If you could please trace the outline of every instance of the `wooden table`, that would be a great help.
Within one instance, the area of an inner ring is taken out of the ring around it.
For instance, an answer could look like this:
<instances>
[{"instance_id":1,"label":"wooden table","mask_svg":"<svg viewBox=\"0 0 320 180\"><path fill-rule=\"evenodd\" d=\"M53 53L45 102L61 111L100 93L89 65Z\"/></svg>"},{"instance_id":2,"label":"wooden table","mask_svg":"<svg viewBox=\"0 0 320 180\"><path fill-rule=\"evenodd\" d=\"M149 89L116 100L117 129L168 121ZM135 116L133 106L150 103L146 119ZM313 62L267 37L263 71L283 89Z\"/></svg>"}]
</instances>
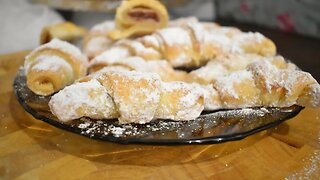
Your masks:
<instances>
[{"instance_id":1,"label":"wooden table","mask_svg":"<svg viewBox=\"0 0 320 180\"><path fill-rule=\"evenodd\" d=\"M17 101L12 91L13 79L18 68L22 63L26 52L0 56L0 179L33 179L37 178L44 179L83 179L99 179L103 178L114 179L223 179L278 179L286 177L304 177L315 179L320 176L320 109L304 109L299 115L275 128L254 135L239 141L210 145L174 146L154 146L132 145L122 145L90 139L58 129L41 121L34 119L24 111Z\"/></svg>"}]
</instances>

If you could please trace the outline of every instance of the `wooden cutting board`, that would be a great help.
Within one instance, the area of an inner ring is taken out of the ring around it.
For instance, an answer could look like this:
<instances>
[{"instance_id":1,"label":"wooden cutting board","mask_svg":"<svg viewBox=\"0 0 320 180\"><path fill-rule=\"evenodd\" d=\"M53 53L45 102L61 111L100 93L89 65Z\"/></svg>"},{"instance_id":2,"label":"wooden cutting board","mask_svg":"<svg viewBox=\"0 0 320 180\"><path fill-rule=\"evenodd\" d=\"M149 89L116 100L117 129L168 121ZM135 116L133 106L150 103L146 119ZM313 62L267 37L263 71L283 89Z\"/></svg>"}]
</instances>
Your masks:
<instances>
[{"instance_id":1,"label":"wooden cutting board","mask_svg":"<svg viewBox=\"0 0 320 180\"><path fill-rule=\"evenodd\" d=\"M138 179L271 179L295 178L302 177L310 179L318 179L320 175L320 109L304 109L299 115L275 128L250 136L243 140L219 144L207 145L178 146L122 145L90 139L58 129L48 124L33 118L24 111L17 101L12 91L12 83L19 66L23 63L23 59L27 52L20 52L11 55L0 55L0 179L33 179L37 178L44 179Z\"/></svg>"}]
</instances>

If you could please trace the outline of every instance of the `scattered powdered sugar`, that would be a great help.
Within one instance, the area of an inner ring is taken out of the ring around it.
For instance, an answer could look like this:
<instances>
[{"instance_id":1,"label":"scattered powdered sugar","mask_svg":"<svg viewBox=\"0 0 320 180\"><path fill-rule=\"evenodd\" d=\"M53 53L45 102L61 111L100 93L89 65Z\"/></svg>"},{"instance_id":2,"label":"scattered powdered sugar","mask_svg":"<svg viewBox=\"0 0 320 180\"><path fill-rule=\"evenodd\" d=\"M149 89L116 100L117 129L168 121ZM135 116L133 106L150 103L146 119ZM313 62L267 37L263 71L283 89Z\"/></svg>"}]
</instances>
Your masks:
<instances>
[{"instance_id":1,"label":"scattered powdered sugar","mask_svg":"<svg viewBox=\"0 0 320 180\"><path fill-rule=\"evenodd\" d=\"M242 108L240 109L236 109L228 111L219 111L214 113L214 114L217 118L220 117L240 117L238 118L248 117L248 119L251 119L249 118L250 116L259 117L264 117L266 114L273 113L265 108L260 109L258 108ZM205 114L204 116L206 116Z\"/></svg>"},{"instance_id":2,"label":"scattered powdered sugar","mask_svg":"<svg viewBox=\"0 0 320 180\"><path fill-rule=\"evenodd\" d=\"M81 129L81 134L92 136L99 134L101 135L99 136L106 136L111 135L115 137L141 136L145 136L149 134L151 132L160 132L178 128L184 123L161 120L160 120L156 122L152 122L148 124L120 124L116 123L113 121L92 121L85 119L87 118L82 118L78 124L73 125L80 129Z\"/></svg>"},{"instance_id":3,"label":"scattered powdered sugar","mask_svg":"<svg viewBox=\"0 0 320 180\"><path fill-rule=\"evenodd\" d=\"M319 179L320 175L320 170L319 172L320 166L320 151L318 147L317 149L307 157L301 160L306 164L302 169L294 172L285 178L285 180L312 179ZM318 112L317 111L315 119L318 120L319 120L320 113ZM320 133L319 131L317 137L318 142L318 146L320 143Z\"/></svg>"},{"instance_id":4,"label":"scattered powdered sugar","mask_svg":"<svg viewBox=\"0 0 320 180\"><path fill-rule=\"evenodd\" d=\"M63 59L57 56L41 55L37 57L35 61L37 61L36 64L35 62L31 68L31 69L35 71L51 71L49 70L55 71L60 70L58 69L62 68L66 69L68 72L72 72L72 68L70 64ZM25 70L28 72L28 69Z\"/></svg>"},{"instance_id":5,"label":"scattered powdered sugar","mask_svg":"<svg viewBox=\"0 0 320 180\"><path fill-rule=\"evenodd\" d=\"M92 124L88 121L83 122L85 123L79 124L78 128L79 127L81 129L87 128Z\"/></svg>"},{"instance_id":6,"label":"scattered powdered sugar","mask_svg":"<svg viewBox=\"0 0 320 180\"><path fill-rule=\"evenodd\" d=\"M112 126L114 127L110 128L111 132L115 137L120 137L118 136L122 135L125 130L125 128L118 127Z\"/></svg>"},{"instance_id":7,"label":"scattered powdered sugar","mask_svg":"<svg viewBox=\"0 0 320 180\"><path fill-rule=\"evenodd\" d=\"M315 150L309 157L305 158L301 161L306 162L307 162L307 165L302 168L302 169L291 174L284 179L286 180L291 180L314 179L314 178L316 179L320 177L319 164L320 166L320 150ZM317 136L320 138L320 135Z\"/></svg>"},{"instance_id":8,"label":"scattered powdered sugar","mask_svg":"<svg viewBox=\"0 0 320 180\"><path fill-rule=\"evenodd\" d=\"M227 132L233 134L235 129L240 131L239 127L240 128L244 128L244 130L248 130L249 127L254 128L253 124L264 122L256 119L262 119L268 115L275 113L281 110L274 108L270 109L264 108L244 108L242 109L226 110L214 112L207 114L202 115L194 120L186 121L177 121L163 120L159 119L152 121L147 124L136 124L132 123L128 124L119 124L117 120L97 121L88 120L87 118L82 118L79 122L72 125L81 129L81 134L89 136L110 136L123 138L127 137L131 137L135 138L140 137L149 137L153 138L156 136L160 136L166 137L170 134L176 133L178 139L182 138L180 139L195 137L195 132L201 132L204 128L206 131L211 128L218 128L225 129L225 133ZM231 118L233 119L233 123L229 124L228 125L226 121ZM230 128L237 121L236 126L239 128Z\"/></svg>"}]
</instances>

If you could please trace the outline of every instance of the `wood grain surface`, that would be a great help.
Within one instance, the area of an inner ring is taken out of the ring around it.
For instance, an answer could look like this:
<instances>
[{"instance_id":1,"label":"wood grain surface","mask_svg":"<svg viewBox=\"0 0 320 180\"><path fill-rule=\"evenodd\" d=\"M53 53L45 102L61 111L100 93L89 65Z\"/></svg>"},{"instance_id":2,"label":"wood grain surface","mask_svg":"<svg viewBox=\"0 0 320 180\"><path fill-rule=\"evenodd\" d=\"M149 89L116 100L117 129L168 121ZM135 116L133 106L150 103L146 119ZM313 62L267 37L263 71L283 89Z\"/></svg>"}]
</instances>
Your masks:
<instances>
[{"instance_id":1,"label":"wood grain surface","mask_svg":"<svg viewBox=\"0 0 320 180\"><path fill-rule=\"evenodd\" d=\"M304 109L299 115L275 128L256 134L239 141L211 145L165 146L121 145L87 138L61 130L33 118L24 111L17 101L12 91L13 79L27 51L13 54L0 56L0 179L7 179L281 179L285 178L292 179L299 178L316 179L320 178L320 109Z\"/></svg>"}]
</instances>

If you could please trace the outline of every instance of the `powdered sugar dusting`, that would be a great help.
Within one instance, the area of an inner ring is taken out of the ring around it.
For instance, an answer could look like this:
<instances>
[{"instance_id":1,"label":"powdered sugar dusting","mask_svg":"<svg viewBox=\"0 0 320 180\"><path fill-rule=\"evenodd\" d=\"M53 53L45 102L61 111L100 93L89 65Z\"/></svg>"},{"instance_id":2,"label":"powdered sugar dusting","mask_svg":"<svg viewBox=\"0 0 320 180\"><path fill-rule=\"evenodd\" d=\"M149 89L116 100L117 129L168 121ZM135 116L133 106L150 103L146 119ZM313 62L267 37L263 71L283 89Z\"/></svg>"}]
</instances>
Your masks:
<instances>
[{"instance_id":1,"label":"powdered sugar dusting","mask_svg":"<svg viewBox=\"0 0 320 180\"><path fill-rule=\"evenodd\" d=\"M320 152L319 150L315 150L310 156L310 157L304 159L303 161L307 161L309 162L307 166L304 167L299 171L289 175L289 176L284 179L287 180L296 180L309 179L318 178L320 175L319 171L320 157Z\"/></svg>"},{"instance_id":2,"label":"powdered sugar dusting","mask_svg":"<svg viewBox=\"0 0 320 180\"><path fill-rule=\"evenodd\" d=\"M130 53L128 49L124 47L119 46L115 46L107 50L93 59L90 63L90 67L91 66L102 63L100 64L103 64L106 60L106 64L107 63L111 61L115 61L114 62L122 58L124 58L130 56Z\"/></svg>"},{"instance_id":3,"label":"powdered sugar dusting","mask_svg":"<svg viewBox=\"0 0 320 180\"><path fill-rule=\"evenodd\" d=\"M137 55L137 53L140 53L151 54L158 53L155 49L151 48L150 48L143 46L143 44L138 41L130 41L128 45L133 48Z\"/></svg>"},{"instance_id":4,"label":"powdered sugar dusting","mask_svg":"<svg viewBox=\"0 0 320 180\"><path fill-rule=\"evenodd\" d=\"M176 27L180 27L187 24L192 23L198 23L198 19L196 17L193 16L189 17L184 17L171 20L170 19L169 26Z\"/></svg>"},{"instance_id":5,"label":"powdered sugar dusting","mask_svg":"<svg viewBox=\"0 0 320 180\"><path fill-rule=\"evenodd\" d=\"M92 29L90 31L92 32L105 33L110 31L114 29L115 27L114 21L106 21L104 22L103 22L92 27Z\"/></svg>"},{"instance_id":6,"label":"powdered sugar dusting","mask_svg":"<svg viewBox=\"0 0 320 180\"><path fill-rule=\"evenodd\" d=\"M185 52L182 52L180 53L175 57L171 59L170 58L170 63L175 67L179 67L183 66L192 62L192 58L188 56Z\"/></svg>"},{"instance_id":7,"label":"powdered sugar dusting","mask_svg":"<svg viewBox=\"0 0 320 180\"><path fill-rule=\"evenodd\" d=\"M311 85L310 85L309 89L308 96L311 97L309 102L307 103L310 105L315 108L318 107L320 107L320 85L318 84L313 84Z\"/></svg>"},{"instance_id":8,"label":"powdered sugar dusting","mask_svg":"<svg viewBox=\"0 0 320 180\"><path fill-rule=\"evenodd\" d=\"M208 111L219 110L217 109L222 109L222 105L221 102L220 97L217 91L213 88L212 84L206 85L202 85L194 84L195 86L199 86L199 90L203 93L204 97L204 110Z\"/></svg>"},{"instance_id":9,"label":"powdered sugar dusting","mask_svg":"<svg viewBox=\"0 0 320 180\"><path fill-rule=\"evenodd\" d=\"M201 91L201 88L197 87L199 86L190 85L193 89L194 90L190 90L184 97L180 98L179 105L181 107L185 107L177 112L177 116L182 118L183 120L186 119L186 120L190 119L194 119L198 117L200 115L204 108L204 95ZM202 98L202 102L198 100L201 98Z\"/></svg>"},{"instance_id":10,"label":"powdered sugar dusting","mask_svg":"<svg viewBox=\"0 0 320 180\"><path fill-rule=\"evenodd\" d=\"M90 121L83 117L79 123L75 124L75 126L81 129L81 133L88 136L93 136L97 135L104 136L110 136L124 138L128 137L151 138L155 138L168 137L168 134L176 134L175 139L187 139L196 136L197 133L202 132L200 137L204 137L208 135L212 137L213 135L210 129L221 129L220 133L215 135L220 135L223 131L225 134L234 133L234 130L243 130L252 128L263 122L269 122L261 120L271 114L278 113L279 109L275 108L271 109L263 108L242 108L244 109L239 109L219 111L203 115L194 120L186 121L178 121L158 120L152 121L147 124L119 124L115 121ZM232 123L228 124L228 119L232 119ZM229 127L234 125L238 128L231 128ZM202 134L206 131L206 135Z\"/></svg>"},{"instance_id":11,"label":"powdered sugar dusting","mask_svg":"<svg viewBox=\"0 0 320 180\"><path fill-rule=\"evenodd\" d=\"M87 57L84 56L78 48L71 44L65 41L64 41L57 39L53 39L48 43L41 46L33 50L26 58L27 59L34 54L34 53L43 49L49 48L50 49L57 49L61 50L61 51L71 55L75 57L75 59L81 61L81 63L87 66L88 61Z\"/></svg>"},{"instance_id":12,"label":"powdered sugar dusting","mask_svg":"<svg viewBox=\"0 0 320 180\"><path fill-rule=\"evenodd\" d=\"M143 42L145 42L145 44L148 44L156 48L160 48L160 43L156 37L152 35L149 35L145 36L139 39Z\"/></svg>"},{"instance_id":13,"label":"powdered sugar dusting","mask_svg":"<svg viewBox=\"0 0 320 180\"><path fill-rule=\"evenodd\" d=\"M151 121L154 117L155 112L159 102L160 95L160 91L159 87L160 83L160 78L157 74L153 73L144 73L133 71L110 71L110 73L106 75L112 85L111 84L112 92L112 96L120 115L119 120L120 123L138 123L143 124Z\"/></svg>"},{"instance_id":14,"label":"powdered sugar dusting","mask_svg":"<svg viewBox=\"0 0 320 180\"><path fill-rule=\"evenodd\" d=\"M263 82L268 93L271 93L272 87L277 85L280 81L280 77L278 75L278 69L268 61L257 61L249 66L248 69L254 73L256 75L254 76L259 76L263 77L264 82Z\"/></svg>"},{"instance_id":15,"label":"powdered sugar dusting","mask_svg":"<svg viewBox=\"0 0 320 180\"><path fill-rule=\"evenodd\" d=\"M240 44L243 43L248 43L248 41L251 43L261 43L264 39L265 41L265 37L260 33L256 32L248 32L246 33L240 33L236 34L233 38L235 41L236 42Z\"/></svg>"},{"instance_id":16,"label":"powdered sugar dusting","mask_svg":"<svg viewBox=\"0 0 320 180\"><path fill-rule=\"evenodd\" d=\"M216 79L216 78L221 77L230 73L229 72L222 64L217 63L213 61L212 62L208 62L207 65L200 68L191 72L190 75L197 79L199 79L207 83L209 83Z\"/></svg>"},{"instance_id":17,"label":"powdered sugar dusting","mask_svg":"<svg viewBox=\"0 0 320 180\"><path fill-rule=\"evenodd\" d=\"M84 48L84 50L86 54L91 56L95 56L109 48L109 47L112 43L112 41L106 37L104 36L94 36L96 37L92 37L87 43Z\"/></svg>"},{"instance_id":18,"label":"powdered sugar dusting","mask_svg":"<svg viewBox=\"0 0 320 180\"><path fill-rule=\"evenodd\" d=\"M206 33L204 28L202 24L200 23L193 23L191 22L187 24L187 28L188 26L192 31L194 34L194 35L198 42L204 42L205 38L204 33Z\"/></svg>"},{"instance_id":19,"label":"powdered sugar dusting","mask_svg":"<svg viewBox=\"0 0 320 180\"><path fill-rule=\"evenodd\" d=\"M217 33L213 31L214 32L210 31L208 32L204 32L204 41L203 43L209 44L213 44L213 45L218 47L222 49L223 51L228 52L241 53L243 52L241 48L237 46L236 46L232 43L232 39L225 34Z\"/></svg>"},{"instance_id":20,"label":"powdered sugar dusting","mask_svg":"<svg viewBox=\"0 0 320 180\"><path fill-rule=\"evenodd\" d=\"M31 68L31 70L38 71L50 71L48 70L56 71L62 68L66 69L68 72L72 72L72 68L70 64L68 63L63 59L57 56L39 55L36 60L37 62ZM28 71L28 69L25 70Z\"/></svg>"},{"instance_id":21,"label":"powdered sugar dusting","mask_svg":"<svg viewBox=\"0 0 320 180\"><path fill-rule=\"evenodd\" d=\"M203 94L198 90L196 86L182 82L163 82L161 86L161 95L162 101L159 102L167 102L165 103L161 103L158 108L156 117L163 119L185 120L189 120L194 119L199 116L203 109L204 109Z\"/></svg>"},{"instance_id":22,"label":"powdered sugar dusting","mask_svg":"<svg viewBox=\"0 0 320 180\"><path fill-rule=\"evenodd\" d=\"M117 113L113 102L111 97L110 97L105 89L97 80L93 79L93 80L86 82L77 83L69 86L65 88L56 94L52 96L52 97L49 103L50 108L53 114L55 114L61 121L66 122L70 121L74 119L80 118L85 116L98 119L107 119L114 118Z\"/></svg>"},{"instance_id":23,"label":"powdered sugar dusting","mask_svg":"<svg viewBox=\"0 0 320 180\"><path fill-rule=\"evenodd\" d=\"M218 87L220 91L225 92L235 98L239 98L238 93L235 91L234 86L244 81L253 81L253 76L251 72L249 71L244 70L242 71L238 71L230 74L226 76L217 78L216 81L215 86L217 86Z\"/></svg>"},{"instance_id":24,"label":"powdered sugar dusting","mask_svg":"<svg viewBox=\"0 0 320 180\"><path fill-rule=\"evenodd\" d=\"M192 42L189 33L184 29L180 27L170 27L168 28L162 29L157 31L158 35L159 33L160 35L168 46L181 45L187 45L187 46L192 44Z\"/></svg>"}]
</instances>

